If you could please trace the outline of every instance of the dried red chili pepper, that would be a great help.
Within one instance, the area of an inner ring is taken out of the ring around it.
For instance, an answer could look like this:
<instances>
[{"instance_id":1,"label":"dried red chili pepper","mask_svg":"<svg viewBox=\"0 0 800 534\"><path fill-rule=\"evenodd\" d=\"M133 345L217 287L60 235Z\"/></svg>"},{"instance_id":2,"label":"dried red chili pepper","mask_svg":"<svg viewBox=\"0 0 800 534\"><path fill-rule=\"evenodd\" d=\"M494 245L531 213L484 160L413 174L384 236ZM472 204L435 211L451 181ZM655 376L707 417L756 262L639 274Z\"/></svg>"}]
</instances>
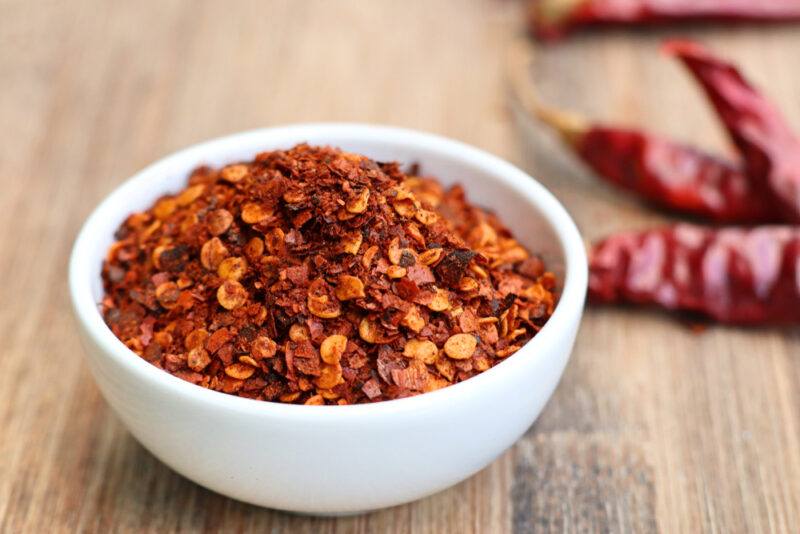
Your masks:
<instances>
[{"instance_id":1,"label":"dried red chili pepper","mask_svg":"<svg viewBox=\"0 0 800 534\"><path fill-rule=\"evenodd\" d=\"M800 228L788 226L772 226L714 229L682 224L676 226L638 232L621 233L607 238L594 246L590 255L589 297L595 303L625 302L654 305L667 309L699 313L721 322L744 324L783 324L800 322Z\"/></svg>"},{"instance_id":2,"label":"dried red chili pepper","mask_svg":"<svg viewBox=\"0 0 800 534\"><path fill-rule=\"evenodd\" d=\"M159 199L151 209L131 215L121 226L103 268L105 295L102 304L105 321L119 339L150 363L198 386L250 398L311 405L371 402L419 394L465 380L488 369L519 349L549 319L555 305L554 276L519 244L496 217L470 204L459 186L446 191L433 179L405 175L396 163L379 164L360 155L302 145L289 150L260 153L254 161L213 169L195 169L185 190Z\"/></svg>"},{"instance_id":3,"label":"dried red chili pepper","mask_svg":"<svg viewBox=\"0 0 800 534\"><path fill-rule=\"evenodd\" d=\"M796 0L532 0L530 4L530 25L535 34L542 39L557 39L572 30L589 27L647 25L669 23L710 21L715 22L741 22L745 21L780 22L800 19L800 3Z\"/></svg>"},{"instance_id":4,"label":"dried red chili pepper","mask_svg":"<svg viewBox=\"0 0 800 534\"><path fill-rule=\"evenodd\" d=\"M737 147L743 155L746 169L751 182L766 193L785 220L800 223L800 141L776 107L747 82L733 65L717 57L697 43L684 40L676 40L665 43L664 50L680 58L704 90Z\"/></svg>"},{"instance_id":5,"label":"dried red chili pepper","mask_svg":"<svg viewBox=\"0 0 800 534\"><path fill-rule=\"evenodd\" d=\"M581 117L537 105L536 112L538 117L556 130L579 157L607 182L633 193L662 208L722 223L746 223L775 221L775 214L766 197L752 188L746 175L735 165L688 146L640 131L615 127L591 124Z\"/></svg>"}]
</instances>

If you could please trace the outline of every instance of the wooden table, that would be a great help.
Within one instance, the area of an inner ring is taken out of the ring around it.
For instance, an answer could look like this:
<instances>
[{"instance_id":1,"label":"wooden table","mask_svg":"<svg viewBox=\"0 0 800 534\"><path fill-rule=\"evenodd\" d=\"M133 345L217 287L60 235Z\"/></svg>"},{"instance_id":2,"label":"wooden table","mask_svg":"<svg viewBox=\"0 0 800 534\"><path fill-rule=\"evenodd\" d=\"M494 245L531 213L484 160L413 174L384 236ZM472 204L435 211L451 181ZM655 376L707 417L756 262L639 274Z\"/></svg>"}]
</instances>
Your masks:
<instances>
[{"instance_id":1,"label":"wooden table","mask_svg":"<svg viewBox=\"0 0 800 534\"><path fill-rule=\"evenodd\" d=\"M521 6L513 1L339 2L86 1L72 2L6 0L0 3L0 184L0 532L115 531L481 532L530 531L797 532L800 527L800 333L796 330L710 328L699 335L669 316L654 312L614 309L589 309L565 378L539 420L515 447L474 478L423 501L363 516L336 519L305 518L243 505L200 488L167 469L135 442L105 405L83 363L65 283L67 256L80 223L101 198L143 165L190 143L249 128L302 121L338 120L387 123L436 132L474 144L515 162L543 181L564 201L588 239L615 230L663 222L664 217L598 184L551 137L510 113L503 72L505 45L521 28ZM581 37L540 53L535 76L547 98L605 119L638 125L724 151L724 138L700 96L677 66L655 51L660 34L615 32ZM689 30L737 60L800 128L800 29L786 27Z\"/></svg>"}]
</instances>

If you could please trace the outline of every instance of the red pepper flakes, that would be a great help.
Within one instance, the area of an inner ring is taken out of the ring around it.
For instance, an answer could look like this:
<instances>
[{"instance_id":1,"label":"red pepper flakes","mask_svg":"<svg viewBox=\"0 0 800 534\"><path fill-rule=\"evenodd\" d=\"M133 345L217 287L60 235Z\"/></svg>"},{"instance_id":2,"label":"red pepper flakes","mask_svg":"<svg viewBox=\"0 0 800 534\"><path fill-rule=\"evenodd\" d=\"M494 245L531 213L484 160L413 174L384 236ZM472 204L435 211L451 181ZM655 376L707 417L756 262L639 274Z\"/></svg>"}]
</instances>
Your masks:
<instances>
[{"instance_id":1,"label":"red pepper flakes","mask_svg":"<svg viewBox=\"0 0 800 534\"><path fill-rule=\"evenodd\" d=\"M105 321L118 338L148 362L198 386L250 398L309 405L362 403L400 398L433 390L470 378L515 352L543 326L555 308L555 276L546 271L542 261L525 250L495 216L469 204L460 186L446 191L433 179L404 175L396 163L381 163L334 149L300 145L290 150L259 153L255 160L218 169L200 167L191 174L186 190L160 198L150 210L129 216L118 231L102 270L106 295L101 304Z\"/></svg>"}]
</instances>

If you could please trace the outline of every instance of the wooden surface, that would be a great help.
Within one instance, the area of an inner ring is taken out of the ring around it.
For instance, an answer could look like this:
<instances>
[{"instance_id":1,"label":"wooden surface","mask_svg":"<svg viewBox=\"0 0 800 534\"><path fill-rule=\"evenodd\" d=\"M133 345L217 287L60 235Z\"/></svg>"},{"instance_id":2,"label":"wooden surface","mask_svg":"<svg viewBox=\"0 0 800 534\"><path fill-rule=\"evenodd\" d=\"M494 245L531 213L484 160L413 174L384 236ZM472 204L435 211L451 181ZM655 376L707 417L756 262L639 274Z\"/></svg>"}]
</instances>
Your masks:
<instances>
[{"instance_id":1,"label":"wooden surface","mask_svg":"<svg viewBox=\"0 0 800 534\"><path fill-rule=\"evenodd\" d=\"M659 313L612 309L589 309L564 380L537 423L514 448L474 478L426 500L364 516L336 519L310 519L252 507L213 494L172 473L135 442L103 402L83 363L65 285L67 256L79 225L98 201L137 169L176 149L204 139L249 128L300 121L335 120L381 122L437 132L477 145L519 164L551 187L567 206L587 237L664 221L663 217L597 184L552 138L510 113L503 73L503 51L521 25L520 5L512 1L281 1L244 3L201 1L126 1L34 2L0 0L0 295L0 532L116 531L429 532L633 531L694 532L797 532L800 528L800 335L797 330L711 328L697 335L680 322ZM724 139L702 99L679 68L655 51L660 34L616 32L582 37L540 53L535 75L546 98L605 119L638 125L724 151ZM800 29L789 26L766 29L694 28L690 30L741 63L800 127Z\"/></svg>"}]
</instances>

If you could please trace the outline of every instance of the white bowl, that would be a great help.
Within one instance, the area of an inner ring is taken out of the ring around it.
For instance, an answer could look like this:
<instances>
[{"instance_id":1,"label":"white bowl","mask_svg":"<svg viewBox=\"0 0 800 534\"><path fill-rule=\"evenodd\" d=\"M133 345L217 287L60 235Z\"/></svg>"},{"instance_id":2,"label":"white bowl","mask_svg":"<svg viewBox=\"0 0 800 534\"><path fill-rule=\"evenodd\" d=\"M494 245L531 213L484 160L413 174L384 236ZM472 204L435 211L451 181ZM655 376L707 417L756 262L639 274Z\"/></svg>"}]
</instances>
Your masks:
<instances>
[{"instance_id":1,"label":"white bowl","mask_svg":"<svg viewBox=\"0 0 800 534\"><path fill-rule=\"evenodd\" d=\"M352 124L304 124L245 132L202 143L173 154L138 173L109 195L87 220L77 238L70 261L69 286L90 367L104 397L138 441L163 462L196 483L233 498L272 508L314 514L351 513L401 504L440 491L478 472L515 442L535 420L556 387L571 352L582 313L587 283L587 265L582 238L563 206L540 184L516 167L478 149L434 135L389 127ZM258 151L290 147L300 142L336 146L382 161L419 162L424 173L438 177L445 184L460 182L474 202L496 210L522 243L540 254L564 284L555 312L540 332L519 351L490 370L461 383L419 396L371 404L344 406L302 406L251 400L204 389L159 370L127 349L106 326L97 307L102 297L101 264L118 226L130 212L148 208L161 194L181 190L189 172L199 164L219 165L252 158Z\"/></svg>"}]
</instances>

